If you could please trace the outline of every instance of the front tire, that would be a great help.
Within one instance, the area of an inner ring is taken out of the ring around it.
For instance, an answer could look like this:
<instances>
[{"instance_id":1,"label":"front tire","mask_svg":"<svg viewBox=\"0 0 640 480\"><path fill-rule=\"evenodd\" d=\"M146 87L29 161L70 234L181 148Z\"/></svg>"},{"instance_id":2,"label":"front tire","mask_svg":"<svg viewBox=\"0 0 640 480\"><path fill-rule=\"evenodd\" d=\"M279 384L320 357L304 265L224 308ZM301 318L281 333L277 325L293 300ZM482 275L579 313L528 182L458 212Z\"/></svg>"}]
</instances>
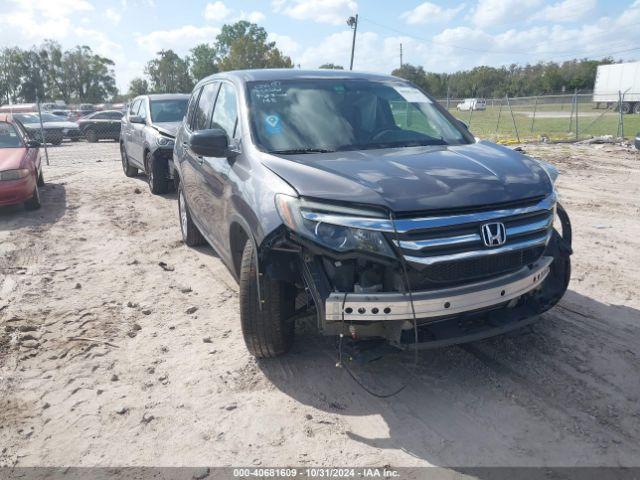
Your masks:
<instances>
[{"instance_id":1,"label":"front tire","mask_svg":"<svg viewBox=\"0 0 640 480\"><path fill-rule=\"evenodd\" d=\"M120 144L121 159L123 171L126 176L131 178L136 176L138 172L137 168L130 166L128 158L124 144Z\"/></svg>"},{"instance_id":2,"label":"front tire","mask_svg":"<svg viewBox=\"0 0 640 480\"><path fill-rule=\"evenodd\" d=\"M85 132L85 136L86 140L90 143L95 143L99 141L98 136L96 131L92 129L87 129Z\"/></svg>"},{"instance_id":3,"label":"front tire","mask_svg":"<svg viewBox=\"0 0 640 480\"><path fill-rule=\"evenodd\" d=\"M182 236L184 243L188 246L198 246L204 244L205 240L193 221L187 204L183 189L182 184L179 184L178 191L178 203L179 217Z\"/></svg>"},{"instance_id":4,"label":"front tire","mask_svg":"<svg viewBox=\"0 0 640 480\"><path fill-rule=\"evenodd\" d=\"M45 184L42 170L40 170L37 180L37 186L39 187L43 187Z\"/></svg>"},{"instance_id":5,"label":"front tire","mask_svg":"<svg viewBox=\"0 0 640 480\"><path fill-rule=\"evenodd\" d=\"M36 185L33 195L30 199L26 201L24 205L27 210L36 210L40 208L41 207L41 203L38 186Z\"/></svg>"},{"instance_id":6,"label":"front tire","mask_svg":"<svg viewBox=\"0 0 640 480\"><path fill-rule=\"evenodd\" d=\"M267 358L279 356L289 351L293 343L295 328L293 318L295 303L295 291L292 285L272 279L262 274L260 278L260 290L263 301L261 310L259 302L256 268L256 254L252 240L248 240L245 245L241 262L239 291L241 324L244 340L247 348L252 355L258 358Z\"/></svg>"},{"instance_id":7,"label":"front tire","mask_svg":"<svg viewBox=\"0 0 640 480\"><path fill-rule=\"evenodd\" d=\"M167 172L166 164L155 160L151 152L147 152L145 162L147 170L147 177L150 190L152 194L162 194L167 193L168 189Z\"/></svg>"}]
</instances>

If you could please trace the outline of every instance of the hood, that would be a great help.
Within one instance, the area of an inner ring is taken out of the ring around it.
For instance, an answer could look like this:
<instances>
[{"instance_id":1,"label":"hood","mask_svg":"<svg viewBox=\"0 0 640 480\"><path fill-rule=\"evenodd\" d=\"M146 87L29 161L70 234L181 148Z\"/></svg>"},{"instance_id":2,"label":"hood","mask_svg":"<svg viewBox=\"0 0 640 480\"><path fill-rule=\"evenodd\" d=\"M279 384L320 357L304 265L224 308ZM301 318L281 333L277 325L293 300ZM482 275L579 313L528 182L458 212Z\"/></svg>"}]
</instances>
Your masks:
<instances>
[{"instance_id":1,"label":"hood","mask_svg":"<svg viewBox=\"0 0 640 480\"><path fill-rule=\"evenodd\" d=\"M505 147L487 142L479 142L471 145L415 147L400 149L368 150L330 153L280 156L265 155L263 163L287 182L303 196L364 204L379 205L397 212L423 211L483 206L516 201L551 194L553 187L547 174L535 160Z\"/></svg>"},{"instance_id":2,"label":"hood","mask_svg":"<svg viewBox=\"0 0 640 480\"><path fill-rule=\"evenodd\" d=\"M21 167L22 160L25 156L27 149L22 147L20 148L0 148L0 171L17 169Z\"/></svg>"},{"instance_id":3,"label":"hood","mask_svg":"<svg viewBox=\"0 0 640 480\"><path fill-rule=\"evenodd\" d=\"M175 137L178 129L182 122L159 122L152 125L152 126L161 133L171 137Z\"/></svg>"},{"instance_id":4,"label":"hood","mask_svg":"<svg viewBox=\"0 0 640 480\"><path fill-rule=\"evenodd\" d=\"M63 121L59 122L54 122L50 123L50 125L57 126L67 129L75 129L79 128L79 127L78 123L74 122L66 121ZM45 123L44 126L46 127L49 123Z\"/></svg>"}]
</instances>

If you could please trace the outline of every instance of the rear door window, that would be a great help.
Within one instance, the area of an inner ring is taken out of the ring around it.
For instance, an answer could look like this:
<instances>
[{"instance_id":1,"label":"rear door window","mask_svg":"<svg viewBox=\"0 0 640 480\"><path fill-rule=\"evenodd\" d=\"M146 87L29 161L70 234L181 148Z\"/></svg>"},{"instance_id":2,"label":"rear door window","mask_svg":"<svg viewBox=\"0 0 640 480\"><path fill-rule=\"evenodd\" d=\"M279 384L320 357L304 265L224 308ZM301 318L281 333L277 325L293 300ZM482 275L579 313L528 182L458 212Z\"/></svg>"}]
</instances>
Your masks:
<instances>
[{"instance_id":1,"label":"rear door window","mask_svg":"<svg viewBox=\"0 0 640 480\"><path fill-rule=\"evenodd\" d=\"M191 129L192 127L192 121L195 109L198 103L199 98L202 88L200 88L192 93L188 107L185 120L186 125Z\"/></svg>"}]
</instances>

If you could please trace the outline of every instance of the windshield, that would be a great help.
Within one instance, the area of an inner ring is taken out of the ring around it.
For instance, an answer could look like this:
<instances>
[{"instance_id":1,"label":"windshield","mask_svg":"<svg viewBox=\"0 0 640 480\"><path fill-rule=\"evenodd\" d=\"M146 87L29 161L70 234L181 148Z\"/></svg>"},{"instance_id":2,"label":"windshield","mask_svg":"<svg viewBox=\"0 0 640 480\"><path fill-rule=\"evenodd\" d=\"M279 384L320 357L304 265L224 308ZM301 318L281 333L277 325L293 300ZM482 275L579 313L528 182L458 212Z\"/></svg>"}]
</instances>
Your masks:
<instances>
[{"instance_id":1,"label":"windshield","mask_svg":"<svg viewBox=\"0 0 640 480\"><path fill-rule=\"evenodd\" d=\"M0 148L12 148L21 147L22 143L20 138L14 126L8 123L4 122L0 122Z\"/></svg>"},{"instance_id":2,"label":"windshield","mask_svg":"<svg viewBox=\"0 0 640 480\"><path fill-rule=\"evenodd\" d=\"M165 100L158 100L150 102L151 117L152 123L169 122L178 122L182 121L186 111L188 100L186 97L185 99Z\"/></svg>"},{"instance_id":3,"label":"windshield","mask_svg":"<svg viewBox=\"0 0 640 480\"><path fill-rule=\"evenodd\" d=\"M434 104L429 98L416 88L403 82L335 79L291 80L290 81L252 82L248 84L251 127L256 141L261 148L270 153L308 153L329 151L403 147L425 145L452 145L470 143L465 136Z\"/></svg>"}]
</instances>

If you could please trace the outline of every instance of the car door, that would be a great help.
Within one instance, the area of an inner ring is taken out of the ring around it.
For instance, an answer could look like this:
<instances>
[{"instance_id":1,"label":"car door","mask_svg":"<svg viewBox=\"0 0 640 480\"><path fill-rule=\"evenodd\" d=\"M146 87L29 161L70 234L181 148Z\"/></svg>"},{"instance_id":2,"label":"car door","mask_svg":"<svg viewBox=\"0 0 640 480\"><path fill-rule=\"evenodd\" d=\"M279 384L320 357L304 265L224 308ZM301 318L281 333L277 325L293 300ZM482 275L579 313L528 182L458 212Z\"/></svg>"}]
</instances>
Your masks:
<instances>
[{"instance_id":1,"label":"car door","mask_svg":"<svg viewBox=\"0 0 640 480\"><path fill-rule=\"evenodd\" d=\"M207 203L203 168L204 158L194 153L188 146L188 138L184 138L182 146L184 150L184 160L181 165L185 193L191 214L207 239L214 243L209 233L210 229L207 225L209 221L209 209ZM210 128L211 117L220 83L215 81L203 86L190 123L189 134Z\"/></svg>"},{"instance_id":2,"label":"car door","mask_svg":"<svg viewBox=\"0 0 640 480\"><path fill-rule=\"evenodd\" d=\"M138 164L141 168L144 168L144 146L146 121L148 116L147 112L148 112L147 102L146 98L142 98L136 115L141 118L145 123L132 123L132 149L131 153L134 159L134 162Z\"/></svg>"},{"instance_id":3,"label":"car door","mask_svg":"<svg viewBox=\"0 0 640 480\"><path fill-rule=\"evenodd\" d=\"M133 148L133 125L130 121L129 118L136 115L142 99L135 99L131 105L127 113L127 116L123 130L125 135L124 141L128 157L132 157L131 153Z\"/></svg>"},{"instance_id":4,"label":"car door","mask_svg":"<svg viewBox=\"0 0 640 480\"><path fill-rule=\"evenodd\" d=\"M203 192L207 207L207 224L210 229L208 233L217 245L225 245L227 229L223 227L226 223L224 202L226 197L226 193L229 189L229 175L231 168L230 160L226 157L204 157L201 170L203 184L201 188ZM229 145L233 145L236 137L236 129L238 113L235 87L230 82L222 81L214 107L211 124L211 128L219 128L227 134Z\"/></svg>"}]
</instances>

